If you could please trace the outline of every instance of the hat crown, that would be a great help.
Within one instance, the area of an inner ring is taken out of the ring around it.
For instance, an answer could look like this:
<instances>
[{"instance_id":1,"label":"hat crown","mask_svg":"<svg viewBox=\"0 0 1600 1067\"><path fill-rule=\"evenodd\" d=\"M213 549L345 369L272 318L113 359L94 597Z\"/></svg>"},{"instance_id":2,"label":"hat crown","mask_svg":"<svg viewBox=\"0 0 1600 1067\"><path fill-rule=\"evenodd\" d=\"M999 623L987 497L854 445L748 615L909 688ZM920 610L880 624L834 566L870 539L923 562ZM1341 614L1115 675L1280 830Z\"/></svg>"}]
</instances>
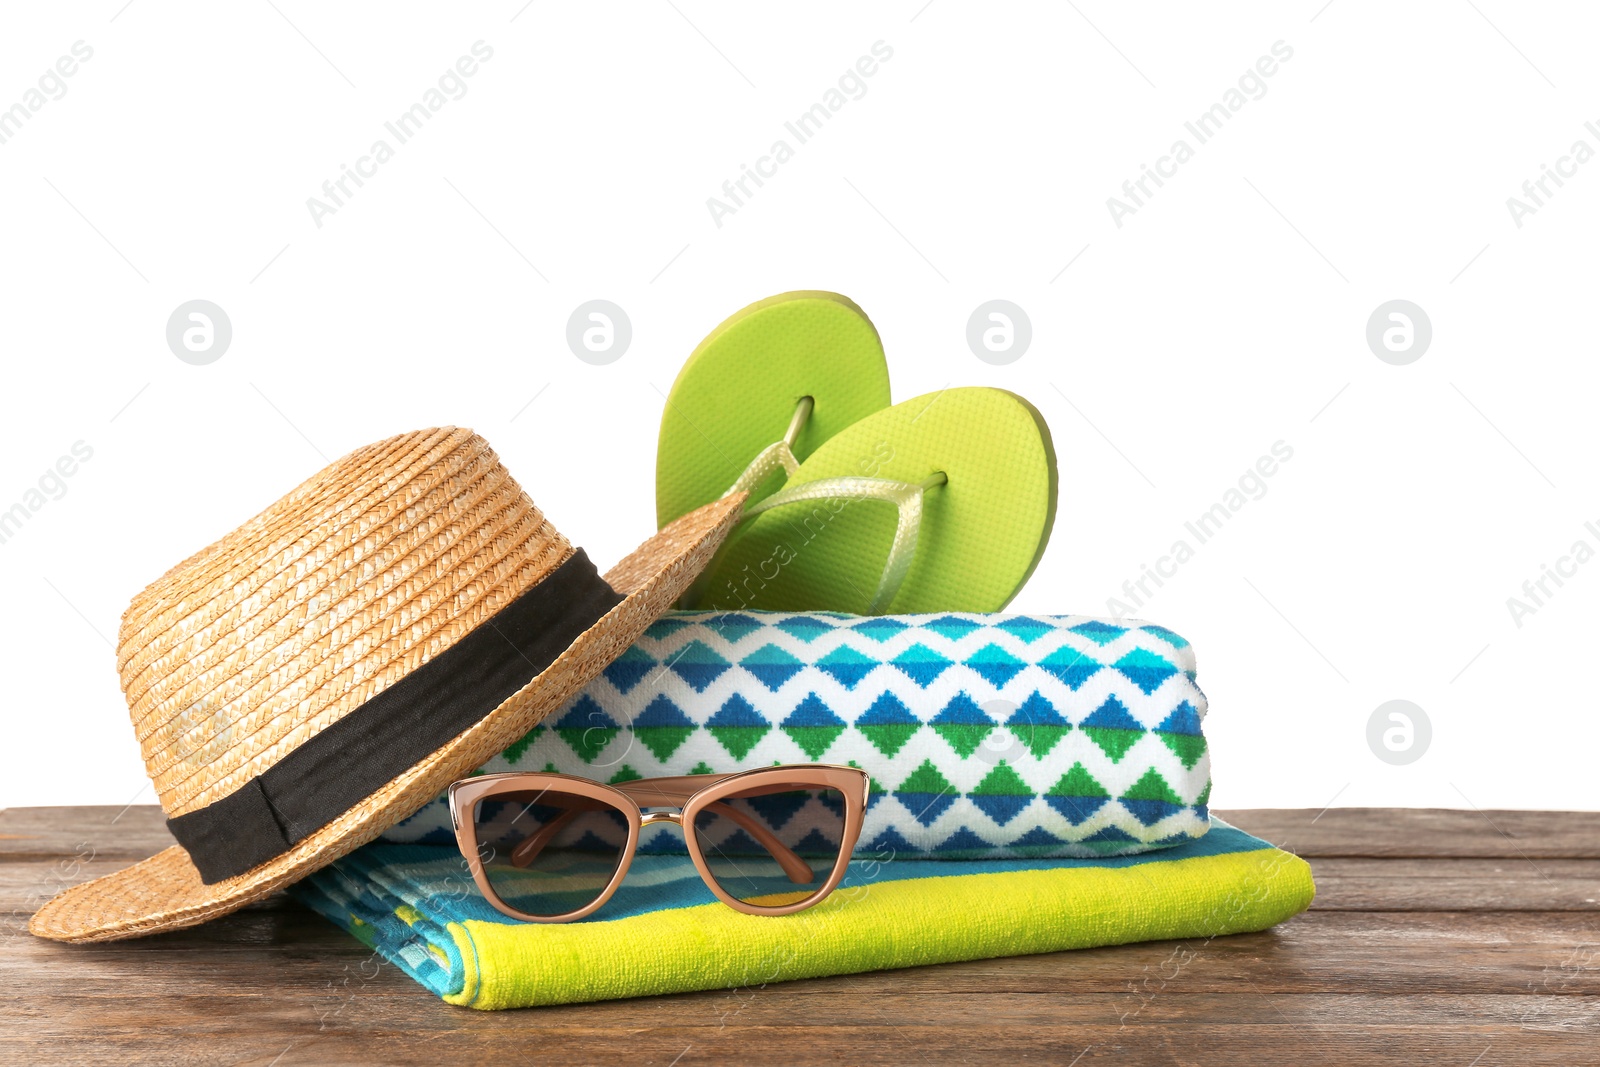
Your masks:
<instances>
[{"instance_id":1,"label":"hat crown","mask_svg":"<svg viewBox=\"0 0 1600 1067\"><path fill-rule=\"evenodd\" d=\"M223 539L179 564L136 596L122 619L117 662L136 735L159 799L168 816L186 814L231 793L308 740L451 646L563 564L575 551L511 477L487 442L470 430L448 427L408 433L367 446L331 464Z\"/></svg>"}]
</instances>

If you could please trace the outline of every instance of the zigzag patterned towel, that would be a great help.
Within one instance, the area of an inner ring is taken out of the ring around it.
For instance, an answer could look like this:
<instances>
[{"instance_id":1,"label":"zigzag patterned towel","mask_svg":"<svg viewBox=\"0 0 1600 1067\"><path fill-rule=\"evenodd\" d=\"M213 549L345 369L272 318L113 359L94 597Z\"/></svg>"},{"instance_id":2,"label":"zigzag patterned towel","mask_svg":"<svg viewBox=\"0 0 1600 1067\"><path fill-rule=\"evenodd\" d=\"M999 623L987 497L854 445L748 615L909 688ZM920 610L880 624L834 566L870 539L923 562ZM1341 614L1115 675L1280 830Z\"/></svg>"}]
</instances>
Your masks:
<instances>
[{"instance_id":1,"label":"zigzag patterned towel","mask_svg":"<svg viewBox=\"0 0 1600 1067\"><path fill-rule=\"evenodd\" d=\"M1069 616L948 614L869 617L755 612L680 613L664 617L573 700L485 766L483 771L544 770L615 782L644 777L733 771L790 762L849 763L871 774L873 791L857 854L958 859L1121 855L1174 845L1206 834L1210 755L1200 727L1206 710L1189 642L1161 626ZM452 842L447 806L441 797L383 836L390 842ZM803 847L815 826L804 810L770 812L767 823L787 845ZM682 851L676 830L658 825L639 844L643 852Z\"/></svg>"}]
</instances>

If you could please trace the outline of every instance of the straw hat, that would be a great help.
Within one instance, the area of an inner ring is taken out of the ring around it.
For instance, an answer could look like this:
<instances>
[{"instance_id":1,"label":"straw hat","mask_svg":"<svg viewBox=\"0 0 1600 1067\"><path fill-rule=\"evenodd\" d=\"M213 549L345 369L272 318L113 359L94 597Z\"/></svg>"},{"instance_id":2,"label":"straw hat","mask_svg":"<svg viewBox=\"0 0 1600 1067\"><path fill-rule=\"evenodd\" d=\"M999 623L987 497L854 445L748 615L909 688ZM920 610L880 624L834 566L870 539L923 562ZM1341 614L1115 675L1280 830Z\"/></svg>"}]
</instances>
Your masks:
<instances>
[{"instance_id":1,"label":"straw hat","mask_svg":"<svg viewBox=\"0 0 1600 1067\"><path fill-rule=\"evenodd\" d=\"M370 841L524 734L598 674L679 597L739 518L740 497L711 503L664 528L601 578L591 563L546 520L483 439L468 430L442 427L398 436L358 450L334 463L222 540L181 563L137 596L122 619L118 652L120 677L147 768L178 845L122 871L67 889L40 909L28 926L38 936L77 943L128 938L195 925L258 900Z\"/></svg>"}]
</instances>

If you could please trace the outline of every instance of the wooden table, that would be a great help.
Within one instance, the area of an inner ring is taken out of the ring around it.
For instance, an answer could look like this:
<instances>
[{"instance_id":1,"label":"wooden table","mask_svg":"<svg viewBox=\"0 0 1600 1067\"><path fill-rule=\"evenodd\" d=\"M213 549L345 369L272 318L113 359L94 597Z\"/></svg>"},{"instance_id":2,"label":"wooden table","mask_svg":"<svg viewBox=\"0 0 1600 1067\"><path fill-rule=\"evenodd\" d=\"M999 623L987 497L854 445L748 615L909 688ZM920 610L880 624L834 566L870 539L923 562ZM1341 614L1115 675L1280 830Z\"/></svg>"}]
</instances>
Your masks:
<instances>
[{"instance_id":1,"label":"wooden table","mask_svg":"<svg viewBox=\"0 0 1600 1067\"><path fill-rule=\"evenodd\" d=\"M828 1063L1252 1064L1600 1064L1600 816L1586 813L1363 809L1237 811L1224 817L1311 860L1319 890L1313 909L1269 932L1188 943L1166 942L794 982L741 993L713 992L546 1009L485 1013L444 1005L347 935L282 895L196 929L136 941L73 947L35 939L24 932L28 912L62 886L120 868L170 843L156 808L18 808L0 812L0 891L5 903L0 1063L305 1065L343 1063L575 1064Z\"/></svg>"}]
</instances>

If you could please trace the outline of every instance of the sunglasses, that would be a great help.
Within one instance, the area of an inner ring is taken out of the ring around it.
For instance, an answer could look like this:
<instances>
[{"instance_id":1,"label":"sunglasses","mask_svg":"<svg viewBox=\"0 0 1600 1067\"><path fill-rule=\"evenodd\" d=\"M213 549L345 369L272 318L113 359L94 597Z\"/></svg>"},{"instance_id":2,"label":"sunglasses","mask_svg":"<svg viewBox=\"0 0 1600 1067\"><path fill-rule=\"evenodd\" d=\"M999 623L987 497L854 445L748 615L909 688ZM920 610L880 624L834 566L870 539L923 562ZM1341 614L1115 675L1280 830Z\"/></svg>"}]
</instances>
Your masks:
<instances>
[{"instance_id":1,"label":"sunglasses","mask_svg":"<svg viewBox=\"0 0 1600 1067\"><path fill-rule=\"evenodd\" d=\"M458 846L482 895L499 911L518 920L554 923L582 919L597 910L616 892L630 867L643 828L661 823L677 824L696 869L717 898L739 911L757 915L786 915L812 906L828 896L842 880L862 826L870 779L857 768L816 764L794 764L733 773L641 779L610 785L564 774L511 772L465 779L450 785L447 795Z\"/></svg>"}]
</instances>

